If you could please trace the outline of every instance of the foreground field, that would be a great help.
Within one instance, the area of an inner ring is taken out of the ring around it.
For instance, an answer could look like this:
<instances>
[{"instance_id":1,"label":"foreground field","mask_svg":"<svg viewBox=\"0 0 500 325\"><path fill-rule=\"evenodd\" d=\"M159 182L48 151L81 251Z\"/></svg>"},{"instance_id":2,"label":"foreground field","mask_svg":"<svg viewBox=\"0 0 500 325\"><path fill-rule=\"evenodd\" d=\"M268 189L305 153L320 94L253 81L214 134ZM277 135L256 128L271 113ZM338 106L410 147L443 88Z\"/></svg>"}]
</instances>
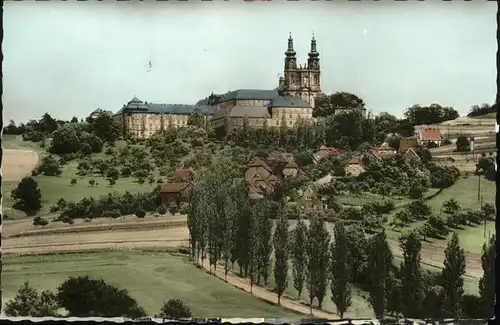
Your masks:
<instances>
[{"instance_id":1,"label":"foreground field","mask_svg":"<svg viewBox=\"0 0 500 325\"><path fill-rule=\"evenodd\" d=\"M151 315L158 313L164 301L173 298L180 298L189 305L194 317L286 317L295 318L299 315L278 306L273 306L233 287L216 278L201 271L182 257L178 257L164 252L142 252L126 250L122 251L78 254L31 256L18 257L4 256L3 261L2 280L4 301L12 298L24 281L28 281L35 287L39 289L55 289L59 284L70 276L88 275L93 278L102 278L106 281L119 287L127 289L138 302Z\"/></svg>"}]
</instances>

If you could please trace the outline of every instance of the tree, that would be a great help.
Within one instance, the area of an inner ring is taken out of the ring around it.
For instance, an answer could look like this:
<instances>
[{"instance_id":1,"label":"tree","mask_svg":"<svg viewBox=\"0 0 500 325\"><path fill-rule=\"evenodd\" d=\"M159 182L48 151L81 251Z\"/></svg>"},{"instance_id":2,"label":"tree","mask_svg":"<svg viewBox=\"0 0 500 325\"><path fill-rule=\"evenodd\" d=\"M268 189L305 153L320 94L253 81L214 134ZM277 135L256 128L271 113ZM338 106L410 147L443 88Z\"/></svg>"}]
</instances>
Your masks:
<instances>
[{"instance_id":1,"label":"tree","mask_svg":"<svg viewBox=\"0 0 500 325\"><path fill-rule=\"evenodd\" d=\"M337 313L339 314L341 319L351 304L351 288L349 283L351 274L352 274L350 270L351 264L348 258L348 248L347 241L348 239L342 222L337 222L334 229L334 243L331 244L330 253L331 251L330 266L331 292L331 298L337 309Z\"/></svg>"},{"instance_id":2,"label":"tree","mask_svg":"<svg viewBox=\"0 0 500 325\"><path fill-rule=\"evenodd\" d=\"M113 117L107 114L103 113L90 121L90 127L93 133L98 137L104 142L113 143L120 137L121 132L120 127L113 118Z\"/></svg>"},{"instance_id":3,"label":"tree","mask_svg":"<svg viewBox=\"0 0 500 325\"><path fill-rule=\"evenodd\" d=\"M257 231L258 227L256 218L252 213L251 217L250 230L249 242L248 263L248 269L250 280L250 287L251 293L253 289L253 285L257 283L260 276L259 267L260 262L258 253L259 249L259 241Z\"/></svg>"},{"instance_id":4,"label":"tree","mask_svg":"<svg viewBox=\"0 0 500 325\"><path fill-rule=\"evenodd\" d=\"M312 303L314 298L317 297L319 309L321 309L323 300L326 293L328 282L329 250L330 235L325 227L324 221L318 216L313 216L307 233L307 243L306 280L306 284L309 294L310 311L312 315Z\"/></svg>"},{"instance_id":5,"label":"tree","mask_svg":"<svg viewBox=\"0 0 500 325\"><path fill-rule=\"evenodd\" d=\"M25 212L29 216L33 215L41 209L41 193L37 182L33 178L29 177L24 177L18 185L17 188L12 191L11 194L12 199L15 200L14 208Z\"/></svg>"},{"instance_id":6,"label":"tree","mask_svg":"<svg viewBox=\"0 0 500 325\"><path fill-rule=\"evenodd\" d=\"M363 100L357 96L353 94L345 92L337 92L327 96L321 96L316 99L315 103L315 107L313 111L313 117L323 117L335 115L336 111L348 109L360 109L364 108L365 104Z\"/></svg>"},{"instance_id":7,"label":"tree","mask_svg":"<svg viewBox=\"0 0 500 325\"><path fill-rule=\"evenodd\" d=\"M451 214L458 212L460 210L460 206L457 200L452 197L444 202L442 208L444 213Z\"/></svg>"},{"instance_id":8,"label":"tree","mask_svg":"<svg viewBox=\"0 0 500 325\"><path fill-rule=\"evenodd\" d=\"M190 309L181 299L175 298L176 299L171 299L164 303L158 316L165 319L177 320L185 318L189 318L192 316Z\"/></svg>"},{"instance_id":9,"label":"tree","mask_svg":"<svg viewBox=\"0 0 500 325\"><path fill-rule=\"evenodd\" d=\"M305 277L305 272L307 257L306 253L307 243L307 228L303 220L300 217L297 222L296 226L293 231L292 254L293 276L293 281L294 287L298 293L298 300L299 300L304 287Z\"/></svg>"},{"instance_id":10,"label":"tree","mask_svg":"<svg viewBox=\"0 0 500 325\"><path fill-rule=\"evenodd\" d=\"M458 235L454 232L451 239L448 243L445 253L444 267L441 274L442 285L444 290L443 310L452 318L461 318L462 314L461 305L462 297L464 293L463 285L464 283L463 276L465 272L466 263L464 250L460 247Z\"/></svg>"},{"instance_id":11,"label":"tree","mask_svg":"<svg viewBox=\"0 0 500 325\"><path fill-rule=\"evenodd\" d=\"M19 289L15 297L6 303L4 311L7 316L18 317L22 316L41 317L52 317L57 316L57 311L58 307L56 301L55 296L51 291L47 290L39 294L37 290L30 286L28 282L25 282Z\"/></svg>"},{"instance_id":12,"label":"tree","mask_svg":"<svg viewBox=\"0 0 500 325\"><path fill-rule=\"evenodd\" d=\"M479 290L481 307L484 317L492 318L494 314L495 302L495 266L496 250L495 246L496 240L496 235L494 234L490 239L488 244L484 244L482 249L481 264L482 262L483 275L479 281Z\"/></svg>"},{"instance_id":13,"label":"tree","mask_svg":"<svg viewBox=\"0 0 500 325\"><path fill-rule=\"evenodd\" d=\"M403 261L400 266L401 290L404 293L401 298L403 315L408 318L419 318L423 317L422 303L424 296L422 281L420 261L421 242L419 236L416 232L412 232L407 235L400 236L400 244L403 251Z\"/></svg>"},{"instance_id":14,"label":"tree","mask_svg":"<svg viewBox=\"0 0 500 325\"><path fill-rule=\"evenodd\" d=\"M259 268L259 279L261 275L266 286L269 275L270 267L270 261L272 250L272 228L273 224L269 217L269 209L265 206L261 206L257 214L257 239L258 243L257 256L259 263L258 270ZM259 280L257 281L259 284Z\"/></svg>"},{"instance_id":15,"label":"tree","mask_svg":"<svg viewBox=\"0 0 500 325\"><path fill-rule=\"evenodd\" d=\"M57 290L57 300L60 306L66 309L71 317L139 317L146 316L144 309L140 307L134 299L128 294L127 290L121 290L109 284L105 283L103 279L97 280L91 279L87 276L81 276L77 277L71 277L60 285Z\"/></svg>"},{"instance_id":16,"label":"tree","mask_svg":"<svg viewBox=\"0 0 500 325\"><path fill-rule=\"evenodd\" d=\"M387 242L387 238L385 232L380 232L371 238L368 247L368 267L370 271L369 300L370 304L371 304L375 314L378 319L383 319L387 305L386 303L387 295L386 283L389 277L390 272L390 268L392 265L393 257Z\"/></svg>"},{"instance_id":17,"label":"tree","mask_svg":"<svg viewBox=\"0 0 500 325\"><path fill-rule=\"evenodd\" d=\"M457 137L456 144L456 151L461 152L470 151L470 143L466 136L462 136L464 135Z\"/></svg>"},{"instance_id":18,"label":"tree","mask_svg":"<svg viewBox=\"0 0 500 325\"><path fill-rule=\"evenodd\" d=\"M288 230L289 226L287 217L284 214L280 213L276 228L274 232L273 240L275 261L274 272L274 277L276 285L276 292L278 296L278 304L280 304L282 295L286 289L288 285Z\"/></svg>"}]
</instances>

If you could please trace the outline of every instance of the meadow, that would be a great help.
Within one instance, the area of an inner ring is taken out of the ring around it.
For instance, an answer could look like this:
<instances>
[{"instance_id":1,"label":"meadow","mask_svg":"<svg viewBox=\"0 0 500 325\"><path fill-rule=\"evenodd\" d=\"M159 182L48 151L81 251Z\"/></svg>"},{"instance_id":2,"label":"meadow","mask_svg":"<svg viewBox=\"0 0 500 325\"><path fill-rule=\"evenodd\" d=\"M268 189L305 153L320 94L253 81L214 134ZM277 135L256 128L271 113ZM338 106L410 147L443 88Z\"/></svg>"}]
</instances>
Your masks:
<instances>
[{"instance_id":1,"label":"meadow","mask_svg":"<svg viewBox=\"0 0 500 325\"><path fill-rule=\"evenodd\" d=\"M176 256L166 252L126 250L104 252L26 256L17 256L7 255L3 257L2 281L4 302L14 297L19 287L26 281L38 289L56 289L58 285L70 276L88 275L92 278L103 278L106 282L127 290L150 315L158 313L164 301L173 298L180 298L190 307L194 317L281 317L296 318L300 315L293 312L258 299L250 294L225 283L217 278L199 270L182 256Z\"/></svg>"},{"instance_id":2,"label":"meadow","mask_svg":"<svg viewBox=\"0 0 500 325\"><path fill-rule=\"evenodd\" d=\"M442 190L441 193L426 201L426 204L430 206L433 212L438 215L443 215L441 210L443 203L451 198L456 199L462 209L469 209L473 210L481 208L481 202L478 198L478 176L470 176L466 178L461 177L455 184L448 188ZM467 251L475 253L481 253L482 246L489 237L495 233L495 221L486 221L486 237L484 224L473 227L467 226L460 229L453 229L459 236L461 246ZM482 176L479 192L483 199L483 203L495 204L496 185L495 182L487 180ZM388 225L391 219L390 217L387 226L388 236L397 237L404 231L415 228L424 222L416 222L405 228L401 231L394 231ZM428 239L433 246L440 247L446 247L447 239L442 240ZM398 211L397 208L392 215Z\"/></svg>"},{"instance_id":3,"label":"meadow","mask_svg":"<svg viewBox=\"0 0 500 325\"><path fill-rule=\"evenodd\" d=\"M61 167L62 174L58 176L48 176L40 175L33 177L38 183L42 197L42 209L38 215L49 219L55 215L50 212L50 207L55 204L61 197L68 201L78 201L85 197L93 197L97 198L101 196L116 192L121 193L127 191L132 192L142 192L151 191L157 183L151 184L147 182L143 184L139 184L136 179L131 177L118 179L115 185L111 187L107 181L101 177L76 176L78 163L77 161L72 161ZM11 191L17 187L19 181L13 181L9 182L3 182L3 210L8 219L16 219L25 217L25 213L11 208L14 203L10 195ZM7 149L32 150L38 153L40 160L47 152L37 145L31 142L23 142L19 136L8 136L3 142L3 147ZM93 186L88 185L92 178L98 183ZM104 154L94 154L92 158L104 157ZM72 185L70 183L73 178L77 178L77 183ZM124 144L118 143L117 147ZM27 171L28 176L32 171Z\"/></svg>"}]
</instances>

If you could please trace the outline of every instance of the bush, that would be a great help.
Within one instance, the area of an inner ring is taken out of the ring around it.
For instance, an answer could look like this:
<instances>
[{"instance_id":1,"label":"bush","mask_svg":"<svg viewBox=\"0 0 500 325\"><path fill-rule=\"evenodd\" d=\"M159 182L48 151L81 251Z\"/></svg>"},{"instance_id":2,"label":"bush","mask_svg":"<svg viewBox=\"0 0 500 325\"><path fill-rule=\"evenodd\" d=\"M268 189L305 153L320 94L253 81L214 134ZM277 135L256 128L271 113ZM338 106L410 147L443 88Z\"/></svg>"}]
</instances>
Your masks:
<instances>
[{"instance_id":1,"label":"bush","mask_svg":"<svg viewBox=\"0 0 500 325\"><path fill-rule=\"evenodd\" d=\"M442 141L441 145L444 146L452 144L451 143L451 141L447 139L446 139Z\"/></svg>"},{"instance_id":2,"label":"bush","mask_svg":"<svg viewBox=\"0 0 500 325\"><path fill-rule=\"evenodd\" d=\"M76 178L72 178L70 182L70 185L76 185L77 183L77 179Z\"/></svg>"},{"instance_id":3,"label":"bush","mask_svg":"<svg viewBox=\"0 0 500 325\"><path fill-rule=\"evenodd\" d=\"M138 218L144 218L146 214L146 211L141 207L140 207L136 209L135 214Z\"/></svg>"},{"instance_id":4,"label":"bush","mask_svg":"<svg viewBox=\"0 0 500 325\"><path fill-rule=\"evenodd\" d=\"M116 209L114 209L112 210L104 211L102 214L103 217L108 218L113 218L115 219L121 217L121 215L120 210Z\"/></svg>"},{"instance_id":5,"label":"bush","mask_svg":"<svg viewBox=\"0 0 500 325\"><path fill-rule=\"evenodd\" d=\"M41 225L39 226L44 226L48 224L49 222L45 219L41 217L38 216L33 219L33 225L36 226Z\"/></svg>"},{"instance_id":6,"label":"bush","mask_svg":"<svg viewBox=\"0 0 500 325\"><path fill-rule=\"evenodd\" d=\"M425 191L426 190L422 187L412 187L409 192L409 195L410 199L421 199L423 198L423 194Z\"/></svg>"},{"instance_id":7,"label":"bush","mask_svg":"<svg viewBox=\"0 0 500 325\"><path fill-rule=\"evenodd\" d=\"M165 205L163 204L159 206L157 212L161 215L165 215L168 211Z\"/></svg>"},{"instance_id":8,"label":"bush","mask_svg":"<svg viewBox=\"0 0 500 325\"><path fill-rule=\"evenodd\" d=\"M122 177L129 177L131 175L131 171L130 167L126 166L125 166L121 169L121 173Z\"/></svg>"},{"instance_id":9,"label":"bush","mask_svg":"<svg viewBox=\"0 0 500 325\"><path fill-rule=\"evenodd\" d=\"M90 222L93 220L91 218L87 217L88 218L84 218L84 222Z\"/></svg>"},{"instance_id":10,"label":"bush","mask_svg":"<svg viewBox=\"0 0 500 325\"><path fill-rule=\"evenodd\" d=\"M70 224L70 225L74 224L74 220L72 218L68 217L64 217L60 220L64 223Z\"/></svg>"}]
</instances>

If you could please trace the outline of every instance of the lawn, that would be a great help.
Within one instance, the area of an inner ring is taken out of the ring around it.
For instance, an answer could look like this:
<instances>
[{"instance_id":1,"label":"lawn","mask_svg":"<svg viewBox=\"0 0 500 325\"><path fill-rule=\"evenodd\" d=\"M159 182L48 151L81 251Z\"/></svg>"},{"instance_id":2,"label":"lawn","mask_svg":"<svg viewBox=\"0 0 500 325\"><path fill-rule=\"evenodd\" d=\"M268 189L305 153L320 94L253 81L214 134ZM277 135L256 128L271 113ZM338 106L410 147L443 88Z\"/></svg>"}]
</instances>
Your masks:
<instances>
[{"instance_id":1,"label":"lawn","mask_svg":"<svg viewBox=\"0 0 500 325\"><path fill-rule=\"evenodd\" d=\"M85 197L94 197L96 198L111 192L117 192L122 193L126 191L133 192L142 192L151 191L156 186L156 182L151 185L147 182L143 184L139 184L135 178L122 178L118 179L113 187L109 186L108 181L102 177L98 176L90 177L83 177L76 175L77 171L77 161L72 161L62 167L62 174L59 176L48 176L40 175L33 177L38 183L42 197L42 209L38 215L50 218L54 215L49 212L50 207L56 203L61 197L68 201L78 201ZM11 191L17 187L18 182L3 182L3 191L4 195L3 206L4 212L10 220L25 217L25 213L11 208L14 203L10 196ZM23 142L16 138L11 137L7 146L16 149L28 148L34 150L34 148L22 147L23 146L29 146L30 142ZM92 186L89 185L89 179L93 179L99 184ZM72 178L77 178L77 184L69 185ZM47 153L38 149L40 156ZM94 158L98 156L104 156L104 154L93 154Z\"/></svg>"},{"instance_id":2,"label":"lawn","mask_svg":"<svg viewBox=\"0 0 500 325\"><path fill-rule=\"evenodd\" d=\"M432 209L435 214L441 214L442 203L451 198L455 198L463 209L478 209L482 206L477 196L478 190L478 176L471 176L467 178L461 178L452 186L444 190L439 194L426 202ZM466 227L454 231L459 235L461 247L470 252L480 253L484 243L489 237L495 233L495 221L490 221L486 223L486 238L484 235L484 224L473 227ZM482 177L479 191L483 198L484 203L495 204L496 185L494 181L489 181ZM433 245L440 247L446 247L447 240L431 240ZM388 229L388 234L393 237L399 236L400 232ZM416 222L404 230L414 228L423 222Z\"/></svg>"},{"instance_id":3,"label":"lawn","mask_svg":"<svg viewBox=\"0 0 500 325\"><path fill-rule=\"evenodd\" d=\"M17 149L32 150L37 151L41 150L40 146L36 143L29 141L24 141L22 140L22 136L18 135L4 134L6 135L2 135L2 145L3 149Z\"/></svg>"},{"instance_id":4,"label":"lawn","mask_svg":"<svg viewBox=\"0 0 500 325\"><path fill-rule=\"evenodd\" d=\"M150 315L158 313L164 301L173 298L179 298L189 305L194 317L282 317L297 318L298 314L257 299L249 293L240 290L198 269L181 257L162 252L116 251L110 252L79 254L27 256L22 257L4 256L3 261L2 280L4 301L12 298L25 280L38 289L54 289L70 276L88 275L93 278L102 278L107 282L127 290Z\"/></svg>"}]
</instances>

